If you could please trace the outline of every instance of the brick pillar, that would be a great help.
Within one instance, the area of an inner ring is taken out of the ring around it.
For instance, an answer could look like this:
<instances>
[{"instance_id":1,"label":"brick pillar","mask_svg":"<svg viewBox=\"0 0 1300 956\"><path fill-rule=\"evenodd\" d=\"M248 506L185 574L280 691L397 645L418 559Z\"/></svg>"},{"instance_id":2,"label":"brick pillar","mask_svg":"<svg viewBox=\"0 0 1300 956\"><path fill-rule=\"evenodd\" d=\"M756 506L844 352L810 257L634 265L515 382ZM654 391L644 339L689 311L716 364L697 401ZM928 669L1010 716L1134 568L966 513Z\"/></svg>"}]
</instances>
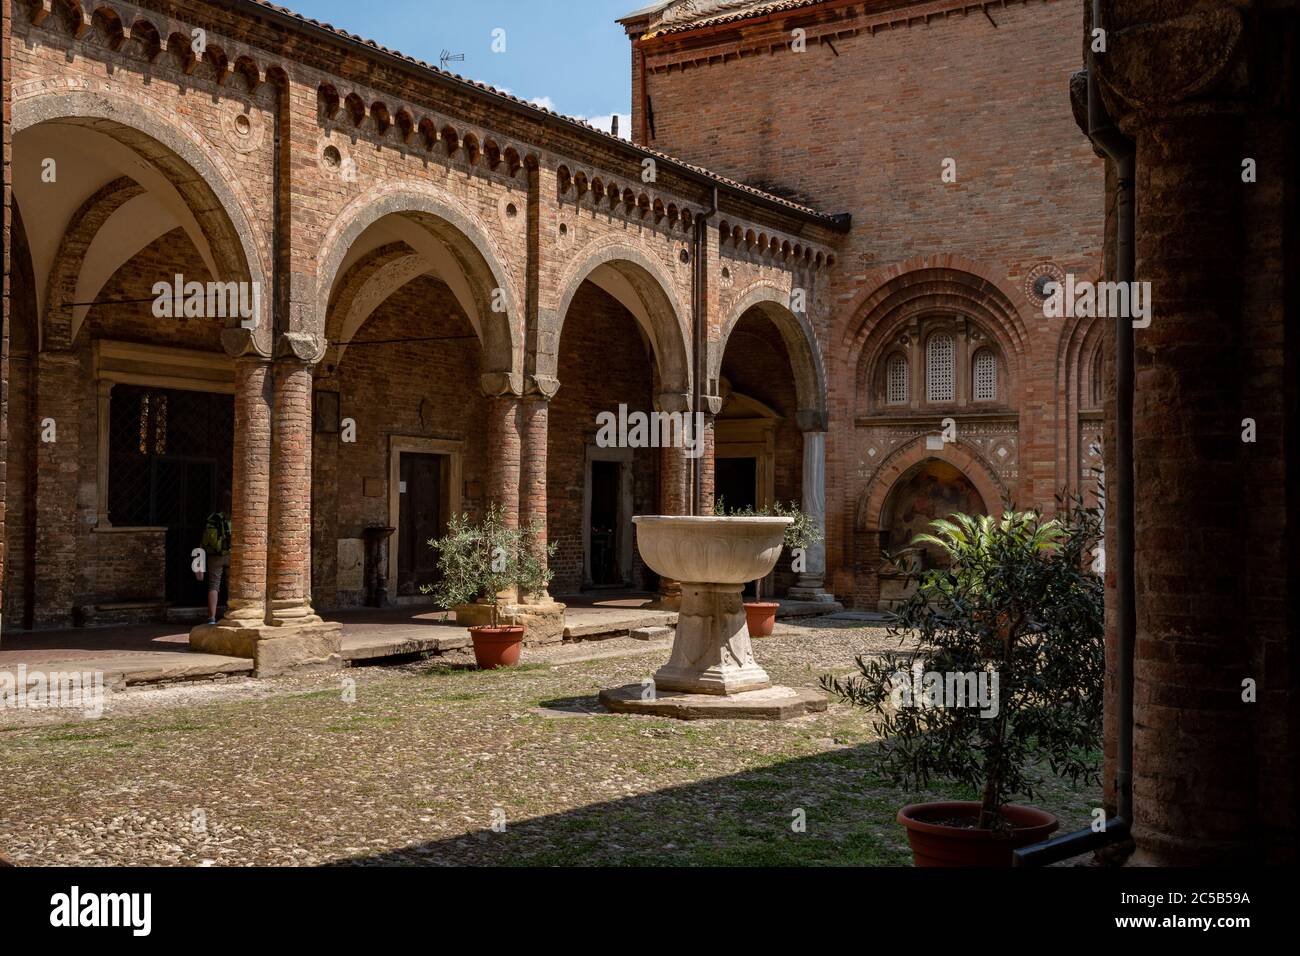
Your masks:
<instances>
[{"instance_id":1,"label":"brick pillar","mask_svg":"<svg viewBox=\"0 0 1300 956\"><path fill-rule=\"evenodd\" d=\"M1137 627L1135 686L1134 838L1141 854L1156 862L1206 863L1239 857L1251 841L1254 813L1252 711L1241 699L1242 678L1253 674L1241 618L1238 572L1223 559L1244 546L1238 455L1241 449L1240 379L1241 339L1234 250L1238 207L1222 184L1240 178L1240 125L1230 117L1209 114L1153 122L1137 131L1137 280L1151 282L1153 309L1151 327L1136 331L1136 385L1134 407Z\"/></svg>"},{"instance_id":2,"label":"brick pillar","mask_svg":"<svg viewBox=\"0 0 1300 956\"><path fill-rule=\"evenodd\" d=\"M78 493L79 473L82 370L76 354L66 350L43 350L38 357L35 419L31 424L36 451L36 483L35 506L37 571L32 601L35 608L34 623L36 627L68 626L74 622L74 611L81 590L82 564L78 557Z\"/></svg>"},{"instance_id":3,"label":"brick pillar","mask_svg":"<svg viewBox=\"0 0 1300 956\"><path fill-rule=\"evenodd\" d=\"M267 543L271 453L271 419L272 377L270 364L264 357L253 355L235 359L236 389L234 408L234 432L231 518L232 550L228 582L230 605L221 625L228 628L260 628L264 622L267 572Z\"/></svg>"},{"instance_id":4,"label":"brick pillar","mask_svg":"<svg viewBox=\"0 0 1300 956\"><path fill-rule=\"evenodd\" d=\"M274 364L275 395L271 468L270 521L271 536L268 557L268 623L277 627L319 623L320 619L312 609L310 596L311 539L312 366L294 354L281 355Z\"/></svg>"},{"instance_id":5,"label":"brick pillar","mask_svg":"<svg viewBox=\"0 0 1300 956\"><path fill-rule=\"evenodd\" d=\"M704 453L697 463L703 472L701 499L699 503L699 514L703 516L712 515L715 504L715 481L716 413L706 410L704 414Z\"/></svg>"},{"instance_id":6,"label":"brick pillar","mask_svg":"<svg viewBox=\"0 0 1300 956\"><path fill-rule=\"evenodd\" d=\"M659 513L663 515L685 515L689 513L690 497L691 462L686 449L678 447L666 447L659 450ZM656 410L672 413L679 412L689 417L690 395L685 393L667 392L656 396ZM680 582L661 577L659 583L659 593L658 606L665 609L676 610L680 608L681 594Z\"/></svg>"},{"instance_id":7,"label":"brick pillar","mask_svg":"<svg viewBox=\"0 0 1300 956\"><path fill-rule=\"evenodd\" d=\"M545 568L547 561L547 535L546 530L548 517L547 476L547 457L550 396L532 390L522 401L520 413L522 440L522 459L520 471L519 519L520 527L528 528L536 524L541 528L540 534L530 539L531 551ZM545 602L550 597L545 588L540 594L526 596L529 601Z\"/></svg>"},{"instance_id":8,"label":"brick pillar","mask_svg":"<svg viewBox=\"0 0 1300 956\"><path fill-rule=\"evenodd\" d=\"M496 504L503 510L507 527L518 527L520 512L520 475L522 451L520 398L504 375L489 374L483 376L481 385L487 398L487 414L486 437L488 449L487 494L489 504Z\"/></svg>"},{"instance_id":9,"label":"brick pillar","mask_svg":"<svg viewBox=\"0 0 1300 956\"><path fill-rule=\"evenodd\" d=\"M341 625L322 621L310 607L312 376L311 344L292 332L279 340L279 357L273 362L248 344L240 343L236 361L235 437L232 500L232 556L230 572L231 609L218 625L202 625L191 632L190 643L195 650L254 659L257 676L272 676L292 672L335 670L341 666Z\"/></svg>"}]
</instances>

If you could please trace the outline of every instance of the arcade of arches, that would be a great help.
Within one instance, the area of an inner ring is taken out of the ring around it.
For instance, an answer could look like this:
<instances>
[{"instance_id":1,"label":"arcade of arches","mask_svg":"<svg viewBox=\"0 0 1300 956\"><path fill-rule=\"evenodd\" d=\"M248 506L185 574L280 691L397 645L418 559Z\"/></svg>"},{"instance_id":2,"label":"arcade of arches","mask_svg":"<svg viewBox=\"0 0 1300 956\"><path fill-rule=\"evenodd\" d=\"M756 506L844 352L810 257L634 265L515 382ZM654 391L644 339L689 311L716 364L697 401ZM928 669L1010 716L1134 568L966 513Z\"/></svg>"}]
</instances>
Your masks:
<instances>
[{"instance_id":1,"label":"arcade of arches","mask_svg":"<svg viewBox=\"0 0 1300 956\"><path fill-rule=\"evenodd\" d=\"M255 658L260 673L338 664L337 608L420 602L437 572L428 545L453 514L501 505L512 523L540 520L555 550L553 596L600 588L673 591L639 561L632 516L798 502L826 531L798 570L785 555L767 593L865 608L890 605L895 578L887 559L936 516L1017 504L1047 506L1060 486L1086 491L1100 462L1099 330L1081 323L1062 348L1056 421L1030 393L1041 385L1029 331L1033 301L974 262L944 255L856 277L840 260L851 222L683 164L426 68L405 66L258 3L239 3L245 21L198 0L177 7L209 24L208 52L194 56L183 23L154 15L150 4L55 4L56 14L13 19L12 217L7 233L8 424L4 524L4 627L14 629L181 619L204 601L189 564L207 515L230 493L235 541L220 623L194 631L194 646ZM705 454L696 462L677 449L599 447L596 416L616 411L702 413ZM239 315L159 308L158 284L255 291ZM957 422L956 442L938 440L944 419ZM653 185L640 178L647 157L660 163ZM370 67L377 58L393 71L381 84ZM550 595L519 596L526 606L550 606ZM338 61L330 75L309 64Z\"/></svg>"}]
</instances>

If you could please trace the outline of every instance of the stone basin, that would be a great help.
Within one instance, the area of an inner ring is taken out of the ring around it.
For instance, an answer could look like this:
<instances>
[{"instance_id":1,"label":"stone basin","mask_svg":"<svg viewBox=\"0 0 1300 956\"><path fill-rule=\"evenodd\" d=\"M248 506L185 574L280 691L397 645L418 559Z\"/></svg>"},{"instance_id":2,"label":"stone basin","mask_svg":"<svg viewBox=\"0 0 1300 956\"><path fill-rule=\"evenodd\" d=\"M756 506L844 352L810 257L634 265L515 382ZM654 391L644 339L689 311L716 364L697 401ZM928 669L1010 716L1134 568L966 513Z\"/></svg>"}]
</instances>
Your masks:
<instances>
[{"instance_id":1,"label":"stone basin","mask_svg":"<svg viewBox=\"0 0 1300 956\"><path fill-rule=\"evenodd\" d=\"M655 689L695 694L734 695L772 687L770 678L754 659L741 593L745 584L770 574L780 556L785 530L793 522L790 518L635 516L638 547L647 565L661 576L681 582L682 602L670 661L654 675Z\"/></svg>"},{"instance_id":2,"label":"stone basin","mask_svg":"<svg viewBox=\"0 0 1300 956\"><path fill-rule=\"evenodd\" d=\"M773 569L780 556L785 531L793 522L791 518L740 517L639 516L632 519L637 529L638 548L646 564L659 575L673 580L743 586L749 582L766 577Z\"/></svg>"}]
</instances>

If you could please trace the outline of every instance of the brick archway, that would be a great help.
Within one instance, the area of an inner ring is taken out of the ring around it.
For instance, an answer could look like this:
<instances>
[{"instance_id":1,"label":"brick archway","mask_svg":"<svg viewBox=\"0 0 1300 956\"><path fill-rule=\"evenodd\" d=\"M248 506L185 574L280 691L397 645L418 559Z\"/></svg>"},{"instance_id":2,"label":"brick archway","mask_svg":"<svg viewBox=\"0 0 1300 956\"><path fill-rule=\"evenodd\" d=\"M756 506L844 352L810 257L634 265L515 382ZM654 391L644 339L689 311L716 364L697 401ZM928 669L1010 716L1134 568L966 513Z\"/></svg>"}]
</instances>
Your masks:
<instances>
[{"instance_id":1,"label":"brick archway","mask_svg":"<svg viewBox=\"0 0 1300 956\"><path fill-rule=\"evenodd\" d=\"M251 226L258 219L238 180L212 150L206 148L203 136L173 114L168 114L143 97L127 98L106 89L51 93L40 87L28 88L15 93L12 129L14 138L24 131L43 124L78 126L106 135L128 149L164 177L186 204L208 245L222 280L249 282L262 291L257 329L252 338L256 352L270 354L270 318L271 298L266 266L269 256L259 231Z\"/></svg>"},{"instance_id":2,"label":"brick archway","mask_svg":"<svg viewBox=\"0 0 1300 956\"><path fill-rule=\"evenodd\" d=\"M979 493L991 513L1000 508L1008 493L1002 482L978 454L966 448L959 442L945 444L942 449L930 449L927 444L928 436L920 436L893 452L882 464L860 496L855 523L856 532L866 533L881 532L881 517L890 494L900 479L910 472L912 468L929 459L945 462L958 469L971 483Z\"/></svg>"},{"instance_id":3,"label":"brick archway","mask_svg":"<svg viewBox=\"0 0 1300 956\"><path fill-rule=\"evenodd\" d=\"M568 312L581 285L602 265L613 269L630 285L641 306L640 310L630 307L639 303L623 301L636 318L652 344L664 391L689 392L692 380L689 353L690 334L686 319L687 314L675 290L674 284L660 264L631 245L600 240L584 255L577 256L557 284L560 291L556 308L541 318L539 329L539 339L552 343L546 347L539 344L536 360L538 377L555 379L560 338Z\"/></svg>"},{"instance_id":4,"label":"brick archway","mask_svg":"<svg viewBox=\"0 0 1300 956\"><path fill-rule=\"evenodd\" d=\"M339 279L342 264L358 238L370 227L388 216L411 216L451 253L467 281L475 314L471 315L483 344L486 370L517 377L522 367L521 309L512 274L492 238L446 195L431 186L417 183L404 183L382 188L357 198L339 214L322 241L316 276L316 312L313 318L313 331L325 344L331 295Z\"/></svg>"},{"instance_id":5,"label":"brick archway","mask_svg":"<svg viewBox=\"0 0 1300 956\"><path fill-rule=\"evenodd\" d=\"M710 363L710 380L719 379L729 338L740 320L752 309L757 309L770 319L780 332L791 362L800 410L814 411L824 417L827 407L827 390L825 368L814 330L806 314L797 314L790 310L790 291L768 280L757 283L741 296L729 312Z\"/></svg>"}]
</instances>

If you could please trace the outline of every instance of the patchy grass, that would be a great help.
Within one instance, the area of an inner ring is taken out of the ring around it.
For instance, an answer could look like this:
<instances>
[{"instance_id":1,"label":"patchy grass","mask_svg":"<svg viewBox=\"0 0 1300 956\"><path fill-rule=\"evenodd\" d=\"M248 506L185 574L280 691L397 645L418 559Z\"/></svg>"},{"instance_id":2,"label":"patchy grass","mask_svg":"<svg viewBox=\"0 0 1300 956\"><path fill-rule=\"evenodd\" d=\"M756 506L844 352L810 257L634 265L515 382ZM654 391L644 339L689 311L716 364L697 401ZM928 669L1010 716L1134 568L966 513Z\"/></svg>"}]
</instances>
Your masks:
<instances>
[{"instance_id":1,"label":"patchy grass","mask_svg":"<svg viewBox=\"0 0 1300 956\"><path fill-rule=\"evenodd\" d=\"M869 714L834 702L826 713L786 722L685 722L599 713L594 696L604 687L641 683L667 656L661 647L623 657L479 673L431 660L401 667L356 669L336 677L230 687L202 700L163 705L164 691L142 691L113 698L103 720L6 731L0 754L0 844L19 864L334 864L431 863L521 865L908 865L905 833L894 821L898 806L920 799L971 796L954 787L916 795L885 786L874 776L874 741ZM851 672L854 654L882 650L882 633L856 628L779 625L775 636L756 642L759 658L779 682L813 686L821 672ZM1040 802L1070 828L1087 825L1100 794L1053 779ZM342 676L355 681L356 703L344 700Z\"/></svg>"}]
</instances>

